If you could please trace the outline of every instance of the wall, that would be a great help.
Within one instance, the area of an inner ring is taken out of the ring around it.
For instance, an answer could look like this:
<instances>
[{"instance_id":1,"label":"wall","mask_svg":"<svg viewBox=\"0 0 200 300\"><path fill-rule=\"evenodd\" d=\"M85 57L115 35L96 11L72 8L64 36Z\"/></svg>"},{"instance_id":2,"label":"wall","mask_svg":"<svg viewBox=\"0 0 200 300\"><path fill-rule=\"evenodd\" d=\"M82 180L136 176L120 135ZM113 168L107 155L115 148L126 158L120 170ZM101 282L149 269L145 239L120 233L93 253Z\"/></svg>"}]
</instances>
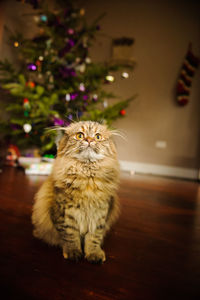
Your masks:
<instances>
[{"instance_id":1,"label":"wall","mask_svg":"<svg viewBox=\"0 0 200 300\"><path fill-rule=\"evenodd\" d=\"M92 20L102 12L106 12L106 16L101 23L102 31L107 35L103 37L99 37L98 41L92 52L93 60L110 60L111 37L131 36L135 38L134 54L137 64L133 74L125 81L118 78L111 88L119 95L125 97L138 93L138 97L127 110L127 117L114 124L126 133L128 142L118 141L119 158L122 160L188 168L198 168L200 148L199 142L200 126L199 114L200 110L200 87L199 80L200 70L196 73L193 83L189 105L182 107L177 106L175 102L175 88L178 76L189 42L192 41L194 53L200 56L200 21L199 17L200 5L194 1L150 1L146 0L134 1L123 1L113 0L101 1L86 1L86 9L88 20ZM159 140L167 142L167 148L163 149L155 148L155 142Z\"/></svg>"},{"instance_id":2,"label":"wall","mask_svg":"<svg viewBox=\"0 0 200 300\"><path fill-rule=\"evenodd\" d=\"M122 80L119 73L115 83L108 87L121 97L126 98L138 92L138 97L127 110L127 117L118 121L114 125L126 133L127 141L117 140L119 158L126 161L187 168L198 169L200 161L199 157L200 149L199 137L200 131L200 123L199 119L200 107L200 86L199 82L200 68L194 77L189 105L182 107L177 106L175 102L175 87L182 62L190 40L193 44L194 53L200 56L200 21L199 17L200 5L193 0L189 1L168 1L128 0L124 1L114 0L105 1L87 0L79 2L86 10L87 21L91 21L105 11L107 16L101 21L101 30L96 44L91 51L92 58L98 61L109 60L111 51L111 37L131 36L135 38L134 54L137 64L135 69L128 80ZM14 28L23 28L26 35L33 35L32 20L28 21L22 14L28 10L27 6L15 1L6 1L4 17L6 24ZM6 45L4 36L0 54L2 58L9 53ZM155 148L155 142L159 140L167 142L167 148L163 149Z\"/></svg>"}]
</instances>

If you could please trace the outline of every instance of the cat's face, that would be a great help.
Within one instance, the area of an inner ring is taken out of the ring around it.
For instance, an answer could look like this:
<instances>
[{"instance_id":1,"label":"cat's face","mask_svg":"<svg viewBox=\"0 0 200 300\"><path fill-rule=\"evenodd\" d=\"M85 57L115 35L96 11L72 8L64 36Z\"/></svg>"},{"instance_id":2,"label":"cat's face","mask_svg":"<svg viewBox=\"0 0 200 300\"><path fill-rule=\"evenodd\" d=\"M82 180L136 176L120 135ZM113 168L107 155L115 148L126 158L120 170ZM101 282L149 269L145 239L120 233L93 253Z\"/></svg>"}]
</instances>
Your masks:
<instances>
[{"instance_id":1,"label":"cat's face","mask_svg":"<svg viewBox=\"0 0 200 300\"><path fill-rule=\"evenodd\" d=\"M58 155L66 155L71 157L76 158L81 161L95 161L103 159L106 156L112 156L116 154L115 147L111 139L112 132L108 130L107 126L99 124L100 123L89 121L80 121L82 122L73 123L65 129L65 134L60 143L58 150Z\"/></svg>"}]
</instances>

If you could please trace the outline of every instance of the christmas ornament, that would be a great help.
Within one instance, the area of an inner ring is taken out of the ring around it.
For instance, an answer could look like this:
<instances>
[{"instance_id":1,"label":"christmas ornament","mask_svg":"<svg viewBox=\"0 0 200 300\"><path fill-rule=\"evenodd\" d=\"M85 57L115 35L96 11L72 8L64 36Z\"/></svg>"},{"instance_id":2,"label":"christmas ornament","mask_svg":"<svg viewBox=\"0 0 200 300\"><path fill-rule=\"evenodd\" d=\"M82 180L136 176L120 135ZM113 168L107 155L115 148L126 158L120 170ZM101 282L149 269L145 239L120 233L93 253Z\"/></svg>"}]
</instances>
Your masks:
<instances>
[{"instance_id":1,"label":"christmas ornament","mask_svg":"<svg viewBox=\"0 0 200 300\"><path fill-rule=\"evenodd\" d=\"M27 69L30 71L36 71L37 70L37 66L33 63L29 63L28 65L27 63Z\"/></svg>"},{"instance_id":2,"label":"christmas ornament","mask_svg":"<svg viewBox=\"0 0 200 300\"><path fill-rule=\"evenodd\" d=\"M108 102L105 100L103 103L103 107L106 108L108 107Z\"/></svg>"},{"instance_id":3,"label":"christmas ornament","mask_svg":"<svg viewBox=\"0 0 200 300\"><path fill-rule=\"evenodd\" d=\"M25 133L29 133L30 132L32 128L31 124L27 124L29 123L25 124L24 123L23 128L25 132Z\"/></svg>"},{"instance_id":4,"label":"christmas ornament","mask_svg":"<svg viewBox=\"0 0 200 300\"><path fill-rule=\"evenodd\" d=\"M98 100L98 96L99 95L95 94L92 96L92 100L97 101Z\"/></svg>"},{"instance_id":5,"label":"christmas ornament","mask_svg":"<svg viewBox=\"0 0 200 300\"><path fill-rule=\"evenodd\" d=\"M35 83L32 81L28 81L27 83L26 81L26 86L31 87L29 88L34 88L35 87Z\"/></svg>"},{"instance_id":6,"label":"christmas ornament","mask_svg":"<svg viewBox=\"0 0 200 300\"><path fill-rule=\"evenodd\" d=\"M177 100L178 104L182 106L186 105L189 101L190 89L191 89L192 81L193 78L196 70L198 68L199 62L199 58L196 57L193 53L191 48L191 44L190 44L181 69L180 75L178 80L177 89Z\"/></svg>"},{"instance_id":7,"label":"christmas ornament","mask_svg":"<svg viewBox=\"0 0 200 300\"><path fill-rule=\"evenodd\" d=\"M39 59L41 61L45 60L44 59L44 57L43 56L39 56L38 60Z\"/></svg>"},{"instance_id":8,"label":"christmas ornament","mask_svg":"<svg viewBox=\"0 0 200 300\"><path fill-rule=\"evenodd\" d=\"M85 91L85 88L84 83L80 83L79 88L80 91Z\"/></svg>"},{"instance_id":9,"label":"christmas ornament","mask_svg":"<svg viewBox=\"0 0 200 300\"><path fill-rule=\"evenodd\" d=\"M71 93L70 95L70 99L73 100L74 100L78 97L78 93Z\"/></svg>"},{"instance_id":10,"label":"christmas ornament","mask_svg":"<svg viewBox=\"0 0 200 300\"><path fill-rule=\"evenodd\" d=\"M83 100L86 100L84 101L88 100L89 96L88 98L88 95L83 95Z\"/></svg>"},{"instance_id":11,"label":"christmas ornament","mask_svg":"<svg viewBox=\"0 0 200 300\"><path fill-rule=\"evenodd\" d=\"M129 78L129 73L125 72L122 72L121 77L125 79Z\"/></svg>"},{"instance_id":12,"label":"christmas ornament","mask_svg":"<svg viewBox=\"0 0 200 300\"><path fill-rule=\"evenodd\" d=\"M53 121L55 126L63 126L65 123L65 121L57 117L54 117L54 121Z\"/></svg>"},{"instance_id":13,"label":"christmas ornament","mask_svg":"<svg viewBox=\"0 0 200 300\"><path fill-rule=\"evenodd\" d=\"M80 73L84 73L86 68L86 65L85 64L81 64L77 66L76 65L76 70L80 72Z\"/></svg>"},{"instance_id":14,"label":"christmas ornament","mask_svg":"<svg viewBox=\"0 0 200 300\"><path fill-rule=\"evenodd\" d=\"M63 78L74 77L76 76L76 73L74 68L70 68L67 66L62 66L64 67L60 67L59 71Z\"/></svg>"},{"instance_id":15,"label":"christmas ornament","mask_svg":"<svg viewBox=\"0 0 200 300\"><path fill-rule=\"evenodd\" d=\"M75 62L78 63L82 60L81 59L80 57L76 57Z\"/></svg>"},{"instance_id":16,"label":"christmas ornament","mask_svg":"<svg viewBox=\"0 0 200 300\"><path fill-rule=\"evenodd\" d=\"M34 21L37 23L40 21L40 17L36 15L36 16L33 17Z\"/></svg>"},{"instance_id":17,"label":"christmas ornament","mask_svg":"<svg viewBox=\"0 0 200 300\"><path fill-rule=\"evenodd\" d=\"M91 62L91 58L87 57L86 56L85 62L88 64L92 63Z\"/></svg>"},{"instance_id":18,"label":"christmas ornament","mask_svg":"<svg viewBox=\"0 0 200 300\"><path fill-rule=\"evenodd\" d=\"M106 77L106 81L111 82L115 81L114 80L114 76L111 75L107 75Z\"/></svg>"},{"instance_id":19,"label":"christmas ornament","mask_svg":"<svg viewBox=\"0 0 200 300\"><path fill-rule=\"evenodd\" d=\"M75 29L69 28L67 31L67 32L69 35L73 35L75 31L73 30Z\"/></svg>"},{"instance_id":20,"label":"christmas ornament","mask_svg":"<svg viewBox=\"0 0 200 300\"><path fill-rule=\"evenodd\" d=\"M14 42L14 47L17 47L15 48L19 47L19 42L17 41Z\"/></svg>"},{"instance_id":21,"label":"christmas ornament","mask_svg":"<svg viewBox=\"0 0 200 300\"><path fill-rule=\"evenodd\" d=\"M59 56L62 57L68 52L69 52L74 45L75 45L75 41L71 39L70 38L67 42L66 46L59 51Z\"/></svg>"},{"instance_id":22,"label":"christmas ornament","mask_svg":"<svg viewBox=\"0 0 200 300\"><path fill-rule=\"evenodd\" d=\"M25 103L29 103L29 100L26 98L24 98L23 102Z\"/></svg>"},{"instance_id":23,"label":"christmas ornament","mask_svg":"<svg viewBox=\"0 0 200 300\"><path fill-rule=\"evenodd\" d=\"M120 112L120 113L123 117L126 113L126 112L123 108Z\"/></svg>"},{"instance_id":24,"label":"christmas ornament","mask_svg":"<svg viewBox=\"0 0 200 300\"><path fill-rule=\"evenodd\" d=\"M71 99L70 94L66 94L65 99L68 103Z\"/></svg>"},{"instance_id":25,"label":"christmas ornament","mask_svg":"<svg viewBox=\"0 0 200 300\"><path fill-rule=\"evenodd\" d=\"M24 112L24 116L27 117L29 116L29 112L25 110Z\"/></svg>"},{"instance_id":26,"label":"christmas ornament","mask_svg":"<svg viewBox=\"0 0 200 300\"><path fill-rule=\"evenodd\" d=\"M68 45L71 47L73 47L75 45L75 41L71 39L68 41Z\"/></svg>"},{"instance_id":27,"label":"christmas ornament","mask_svg":"<svg viewBox=\"0 0 200 300\"><path fill-rule=\"evenodd\" d=\"M28 112L30 109L30 104L28 99L26 98L24 98L23 103L24 110Z\"/></svg>"},{"instance_id":28,"label":"christmas ornament","mask_svg":"<svg viewBox=\"0 0 200 300\"><path fill-rule=\"evenodd\" d=\"M41 21L43 22L47 22L47 16L45 15L41 15L40 18Z\"/></svg>"}]
</instances>

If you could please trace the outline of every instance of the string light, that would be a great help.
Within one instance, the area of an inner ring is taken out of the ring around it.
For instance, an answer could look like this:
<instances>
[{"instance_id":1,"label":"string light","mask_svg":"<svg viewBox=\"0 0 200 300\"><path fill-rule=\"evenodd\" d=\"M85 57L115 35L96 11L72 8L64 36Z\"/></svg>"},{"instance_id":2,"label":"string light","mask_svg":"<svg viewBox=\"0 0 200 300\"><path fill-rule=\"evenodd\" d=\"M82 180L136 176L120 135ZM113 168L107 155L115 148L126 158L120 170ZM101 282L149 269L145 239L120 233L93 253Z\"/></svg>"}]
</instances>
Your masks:
<instances>
[{"instance_id":1,"label":"string light","mask_svg":"<svg viewBox=\"0 0 200 300\"><path fill-rule=\"evenodd\" d=\"M82 9L80 9L80 15L83 16L85 15L85 11L82 7Z\"/></svg>"},{"instance_id":2,"label":"string light","mask_svg":"<svg viewBox=\"0 0 200 300\"><path fill-rule=\"evenodd\" d=\"M17 47L15 48L19 47L19 42L17 41L14 42L14 47Z\"/></svg>"}]
</instances>

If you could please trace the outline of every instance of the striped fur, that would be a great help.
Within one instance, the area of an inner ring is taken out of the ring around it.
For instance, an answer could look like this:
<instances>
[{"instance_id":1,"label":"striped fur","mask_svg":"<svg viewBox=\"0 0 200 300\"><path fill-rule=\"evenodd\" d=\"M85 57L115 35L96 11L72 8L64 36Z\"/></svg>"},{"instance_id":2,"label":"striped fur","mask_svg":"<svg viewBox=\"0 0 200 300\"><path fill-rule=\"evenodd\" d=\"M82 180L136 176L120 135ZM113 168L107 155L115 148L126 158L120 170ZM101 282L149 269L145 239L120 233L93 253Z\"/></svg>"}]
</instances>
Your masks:
<instances>
[{"instance_id":1,"label":"striped fur","mask_svg":"<svg viewBox=\"0 0 200 300\"><path fill-rule=\"evenodd\" d=\"M39 238L52 245L58 245L62 248L64 257L69 259L78 260L83 254L88 261L102 263L105 259L105 254L101 247L105 235L118 216L119 210L118 198L116 194L119 178L119 165L117 159L116 150L112 138L112 132L105 126L95 122L86 121L72 124L65 129L65 133L59 144L58 154L54 164L52 173L44 183L36 195L33 209L32 220L34 227L34 235ZM98 141L96 137L97 132L101 138ZM81 132L81 140L76 134Z\"/></svg>"}]
</instances>

